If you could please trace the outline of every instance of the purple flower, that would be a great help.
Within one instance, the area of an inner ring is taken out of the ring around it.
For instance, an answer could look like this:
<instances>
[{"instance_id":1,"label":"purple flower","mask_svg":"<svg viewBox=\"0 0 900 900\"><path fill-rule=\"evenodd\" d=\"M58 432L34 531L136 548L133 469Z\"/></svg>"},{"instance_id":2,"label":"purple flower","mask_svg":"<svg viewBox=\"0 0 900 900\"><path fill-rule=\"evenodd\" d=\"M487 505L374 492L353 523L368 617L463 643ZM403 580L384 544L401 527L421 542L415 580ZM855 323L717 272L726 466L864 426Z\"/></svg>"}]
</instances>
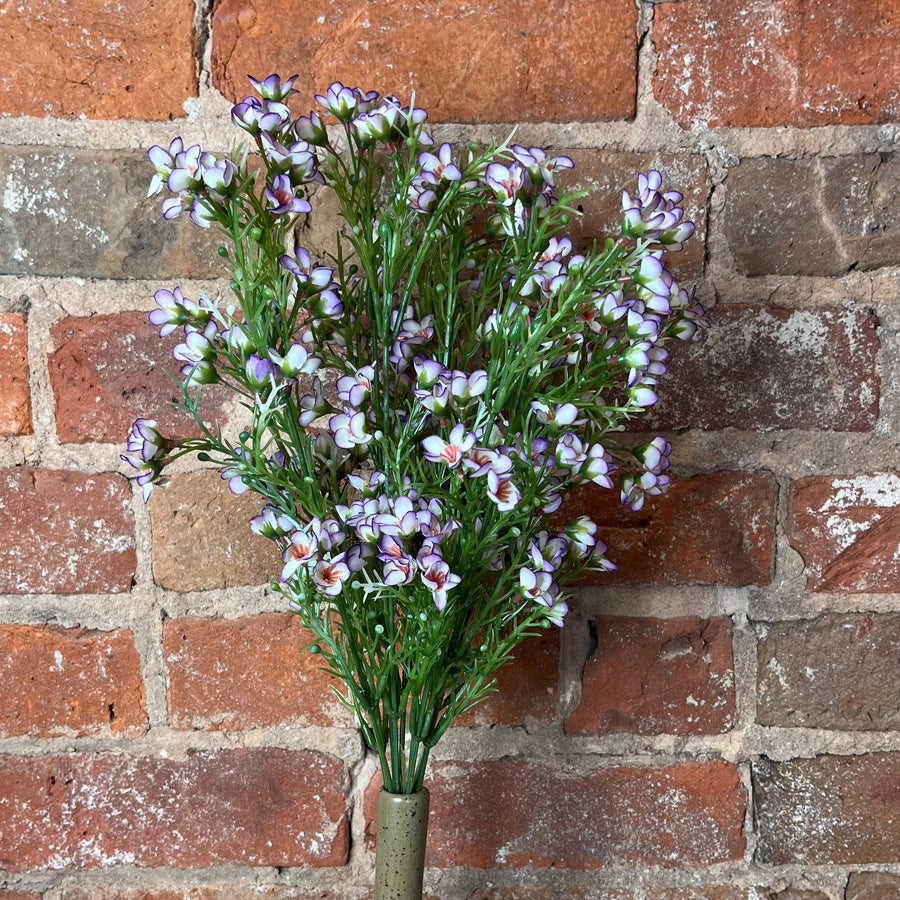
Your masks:
<instances>
[{"instance_id":1,"label":"purple flower","mask_svg":"<svg viewBox=\"0 0 900 900\"><path fill-rule=\"evenodd\" d=\"M302 344L293 343L290 347L286 355L282 357L274 351L270 350L268 356L279 368L284 377L292 379L302 374L313 374L321 366L322 360L318 357L312 356Z\"/></svg>"},{"instance_id":2,"label":"purple flower","mask_svg":"<svg viewBox=\"0 0 900 900\"><path fill-rule=\"evenodd\" d=\"M299 77L295 74L283 82L277 74L271 74L261 82L249 75L248 78L255 90L259 93L261 97L267 100L278 101L283 101L293 94L298 93L293 87L294 82Z\"/></svg>"},{"instance_id":3,"label":"purple flower","mask_svg":"<svg viewBox=\"0 0 900 900\"><path fill-rule=\"evenodd\" d=\"M274 540L282 537L297 529L297 524L287 516L282 514L274 506L268 505L263 508L259 514L250 520L250 529L256 534Z\"/></svg>"},{"instance_id":4,"label":"purple flower","mask_svg":"<svg viewBox=\"0 0 900 900\"><path fill-rule=\"evenodd\" d=\"M359 88L349 89L340 82L334 82L329 87L325 95L315 95L315 99L329 113L345 124L349 123L357 114L367 112L379 98L377 92L372 91L364 94Z\"/></svg>"},{"instance_id":5,"label":"purple flower","mask_svg":"<svg viewBox=\"0 0 900 900\"><path fill-rule=\"evenodd\" d=\"M313 581L321 592L329 596L336 596L340 594L344 583L350 576L350 569L345 563L345 554L340 554L329 560L321 560L317 563L313 572Z\"/></svg>"},{"instance_id":6,"label":"purple flower","mask_svg":"<svg viewBox=\"0 0 900 900\"><path fill-rule=\"evenodd\" d=\"M313 381L313 394L301 397L299 405L301 410L298 420L299 424L304 428L320 417L332 412L332 405L325 399L323 384L319 376L314 376Z\"/></svg>"},{"instance_id":7,"label":"purple flower","mask_svg":"<svg viewBox=\"0 0 900 900\"><path fill-rule=\"evenodd\" d=\"M452 161L452 149L451 144L444 142L437 151L429 150L420 154L417 161L424 174L425 179L433 184L437 184L442 181L450 182L462 180L462 174L459 169Z\"/></svg>"},{"instance_id":8,"label":"purple flower","mask_svg":"<svg viewBox=\"0 0 900 900\"><path fill-rule=\"evenodd\" d=\"M536 572L524 567L519 571L519 581L520 587L525 597L547 607L552 607L555 595L558 591L558 587L554 584L551 574L543 570Z\"/></svg>"},{"instance_id":9,"label":"purple flower","mask_svg":"<svg viewBox=\"0 0 900 900\"><path fill-rule=\"evenodd\" d=\"M290 147L286 147L266 133L260 135L261 146L269 171L288 175L291 185L296 186L315 181L324 184L324 178L318 170L316 158L310 149L310 145L304 141L295 142Z\"/></svg>"},{"instance_id":10,"label":"purple flower","mask_svg":"<svg viewBox=\"0 0 900 900\"><path fill-rule=\"evenodd\" d=\"M486 476L490 471L499 476L507 474L512 468L512 462L509 457L493 450L481 448L473 448L461 462L472 477L479 477Z\"/></svg>"},{"instance_id":11,"label":"purple flower","mask_svg":"<svg viewBox=\"0 0 900 900\"><path fill-rule=\"evenodd\" d=\"M358 409L363 403L370 392L375 375L374 369L370 364L358 370L354 375L346 375L339 378L336 385L338 397L351 406Z\"/></svg>"},{"instance_id":12,"label":"purple flower","mask_svg":"<svg viewBox=\"0 0 900 900\"><path fill-rule=\"evenodd\" d=\"M294 124L294 130L298 138L305 141L314 146L328 146L328 140L326 127L317 113L313 111L308 117L298 117Z\"/></svg>"},{"instance_id":13,"label":"purple flower","mask_svg":"<svg viewBox=\"0 0 900 900\"><path fill-rule=\"evenodd\" d=\"M521 495L509 476L501 476L492 470L487 473L487 495L497 506L500 511L509 511L515 508L521 499Z\"/></svg>"},{"instance_id":14,"label":"purple flower","mask_svg":"<svg viewBox=\"0 0 900 900\"><path fill-rule=\"evenodd\" d=\"M161 289L155 292L154 299L159 308L150 312L149 321L155 326L160 326L159 337L164 337L173 332L178 326L190 323L195 324L204 324L209 318L209 310L204 308L184 297L179 286L172 291Z\"/></svg>"},{"instance_id":15,"label":"purple flower","mask_svg":"<svg viewBox=\"0 0 900 900\"><path fill-rule=\"evenodd\" d=\"M294 256L284 255L280 258L280 265L295 276L299 288L306 294L314 294L332 286L333 282L334 269L321 266L313 266L310 255L308 250L302 247L297 249Z\"/></svg>"},{"instance_id":16,"label":"purple flower","mask_svg":"<svg viewBox=\"0 0 900 900\"><path fill-rule=\"evenodd\" d=\"M216 356L215 342L218 336L215 322L208 322L201 331L191 325L185 325L185 331L186 337L183 343L176 345L173 351L174 358L187 363L195 363L214 360Z\"/></svg>"},{"instance_id":17,"label":"purple flower","mask_svg":"<svg viewBox=\"0 0 900 900\"><path fill-rule=\"evenodd\" d=\"M425 356L420 355L413 358L413 365L417 376L416 381L418 386L423 389L432 388L447 371L442 364L434 360L426 358Z\"/></svg>"},{"instance_id":18,"label":"purple flower","mask_svg":"<svg viewBox=\"0 0 900 900\"><path fill-rule=\"evenodd\" d=\"M266 100L261 101L254 97L247 97L244 101L232 107L231 116L233 122L239 127L256 137L263 133L276 134L281 132L291 119L290 111L284 103Z\"/></svg>"},{"instance_id":19,"label":"purple flower","mask_svg":"<svg viewBox=\"0 0 900 900\"><path fill-rule=\"evenodd\" d=\"M300 566L315 559L318 550L319 542L315 534L307 530L298 529L292 532L287 546L284 550L282 556L285 564L282 571L280 580L283 584L291 578Z\"/></svg>"},{"instance_id":20,"label":"purple flower","mask_svg":"<svg viewBox=\"0 0 900 900\"><path fill-rule=\"evenodd\" d=\"M273 180L271 187L267 187L265 193L271 211L275 214L282 214L309 213L312 209L311 205L307 200L295 196L293 187L289 175L277 175Z\"/></svg>"},{"instance_id":21,"label":"purple flower","mask_svg":"<svg viewBox=\"0 0 900 900\"><path fill-rule=\"evenodd\" d=\"M366 432L366 415L362 412L356 412L349 409L343 413L332 416L329 422L329 428L332 433L335 445L343 449L351 450L357 447L363 447L371 441L373 436Z\"/></svg>"},{"instance_id":22,"label":"purple flower","mask_svg":"<svg viewBox=\"0 0 900 900\"><path fill-rule=\"evenodd\" d=\"M147 193L147 198L154 196L160 192L175 165L175 158L184 150L182 138L176 137L171 142L167 151L158 145L152 146L148 152L148 156L155 169L156 173L153 177Z\"/></svg>"},{"instance_id":23,"label":"purple flower","mask_svg":"<svg viewBox=\"0 0 900 900\"><path fill-rule=\"evenodd\" d=\"M245 375L247 385L252 389L257 391L270 386L277 372L277 370L273 362L254 353L247 360L245 364Z\"/></svg>"},{"instance_id":24,"label":"purple flower","mask_svg":"<svg viewBox=\"0 0 900 900\"><path fill-rule=\"evenodd\" d=\"M447 441L437 435L429 436L422 440L422 445L425 451L425 457L430 461L436 463L445 463L452 468L456 468L461 462L464 454L474 446L475 440L475 434L465 432L465 426L461 423L453 427Z\"/></svg>"},{"instance_id":25,"label":"purple flower","mask_svg":"<svg viewBox=\"0 0 900 900\"><path fill-rule=\"evenodd\" d=\"M511 206L523 188L528 177L526 172L519 163L513 163L509 168L499 163L492 163L487 166L485 174L486 183L495 193L501 206Z\"/></svg>"},{"instance_id":26,"label":"purple flower","mask_svg":"<svg viewBox=\"0 0 900 900\"><path fill-rule=\"evenodd\" d=\"M447 591L458 585L461 581L460 577L451 572L447 563L438 555L433 553L417 559L423 582L431 589L435 605L438 611L443 611L447 603Z\"/></svg>"},{"instance_id":27,"label":"purple flower","mask_svg":"<svg viewBox=\"0 0 900 900\"><path fill-rule=\"evenodd\" d=\"M433 188L432 184L422 179L416 179L410 185L407 192L407 201L409 206L414 210L421 213L428 213L432 212L437 204L438 199L437 194Z\"/></svg>"}]
</instances>

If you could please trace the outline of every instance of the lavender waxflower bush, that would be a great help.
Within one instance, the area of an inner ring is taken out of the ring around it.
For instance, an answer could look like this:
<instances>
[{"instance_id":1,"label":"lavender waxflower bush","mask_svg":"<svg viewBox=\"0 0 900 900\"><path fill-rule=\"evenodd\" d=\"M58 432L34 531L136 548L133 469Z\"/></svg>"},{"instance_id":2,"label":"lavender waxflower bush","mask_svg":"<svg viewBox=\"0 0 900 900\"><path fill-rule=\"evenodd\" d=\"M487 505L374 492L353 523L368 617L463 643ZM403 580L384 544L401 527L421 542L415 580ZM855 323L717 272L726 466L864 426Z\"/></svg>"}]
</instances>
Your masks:
<instances>
[{"instance_id":1,"label":"lavender waxflower bush","mask_svg":"<svg viewBox=\"0 0 900 900\"><path fill-rule=\"evenodd\" d=\"M429 753L454 719L489 693L493 675L525 637L565 621L568 585L583 569L614 569L590 519L565 517L564 495L585 482L621 492L622 502L634 509L666 488L670 444L662 438L625 450L610 439L626 420L656 402L655 384L666 368L668 338L689 339L705 321L703 308L668 272L662 253L679 250L695 229L683 219L680 193L664 192L657 171L638 177L638 194L624 193L621 233L582 256L563 233L576 195L558 195L558 181L573 161L509 142L484 148L435 143L425 129L426 111L335 83L317 100L322 111L294 118L286 104L294 82L273 76L252 84L259 94L233 107L233 122L250 136L249 149L220 157L181 142L148 151L156 170L149 194L169 190L161 209L168 220L187 212L197 225L222 232L221 256L236 300L188 299L179 288L158 291L150 319L163 336L184 331L176 347L184 409L197 420L200 438L164 438L148 418L135 422L124 459L137 469L146 500L170 461L189 453L218 467L234 493L255 492L262 505L249 527L274 541L284 563L276 586L316 639L312 649L343 684L367 743L379 756L386 791L411 794L422 788ZM323 189L335 191L343 223L334 257L320 262L292 243L293 229ZM239 396L247 418L237 444L204 423L200 405L205 384L224 383Z\"/></svg>"}]
</instances>

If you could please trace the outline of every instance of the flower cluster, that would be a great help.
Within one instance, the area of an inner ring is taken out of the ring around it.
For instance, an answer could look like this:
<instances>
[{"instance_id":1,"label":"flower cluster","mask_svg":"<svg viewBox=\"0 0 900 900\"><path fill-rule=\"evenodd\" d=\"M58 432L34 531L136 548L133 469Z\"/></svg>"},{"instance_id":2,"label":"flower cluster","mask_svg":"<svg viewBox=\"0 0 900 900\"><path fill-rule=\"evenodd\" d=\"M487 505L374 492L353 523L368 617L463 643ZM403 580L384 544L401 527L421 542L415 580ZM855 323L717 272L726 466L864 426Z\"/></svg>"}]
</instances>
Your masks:
<instances>
[{"instance_id":1,"label":"flower cluster","mask_svg":"<svg viewBox=\"0 0 900 900\"><path fill-rule=\"evenodd\" d=\"M463 145L436 142L426 129L427 113L392 96L333 83L307 115L294 116L289 107L296 79L250 79L257 94L233 106L232 122L248 136L252 148L223 158L177 139L148 153L156 172L148 195L168 191L161 210L167 220L187 211L198 226L220 230L233 299L186 298L180 288L157 291L150 319L164 338L179 337L173 348L187 410L202 429L200 438L164 439L150 419L136 421L125 456L147 497L171 460L192 452L216 464L234 493L254 492L262 504L250 528L276 543L283 563L276 585L314 633L328 667L348 685L348 698L393 790L420 787L428 752L455 716L485 696L492 673L535 628L565 621L568 583L584 569L613 570L596 523L567 513L566 493L583 484L616 491L632 510L667 489L671 444L660 437L630 449L613 439L623 422L657 402L656 384L666 372L669 339L689 339L707 321L702 305L673 279L666 260L691 237L694 226L684 218L681 194L664 189L658 171L639 176L636 196L624 192L621 231L599 248L576 248L563 232L579 195L560 190L572 159L520 144ZM344 222L335 256L320 260L294 240L294 226L311 212L321 185L334 193ZM198 409L203 386L216 382L237 392L249 416L236 444L204 424Z\"/></svg>"}]
</instances>

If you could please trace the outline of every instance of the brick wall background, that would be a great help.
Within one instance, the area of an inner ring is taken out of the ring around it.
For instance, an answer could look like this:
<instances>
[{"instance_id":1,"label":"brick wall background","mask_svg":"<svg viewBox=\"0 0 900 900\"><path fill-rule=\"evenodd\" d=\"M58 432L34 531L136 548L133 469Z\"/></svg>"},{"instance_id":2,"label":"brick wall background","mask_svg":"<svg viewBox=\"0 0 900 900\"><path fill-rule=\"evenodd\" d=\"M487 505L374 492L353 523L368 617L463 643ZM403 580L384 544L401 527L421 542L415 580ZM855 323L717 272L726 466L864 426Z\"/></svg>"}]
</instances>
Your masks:
<instances>
[{"instance_id":1,"label":"brick wall background","mask_svg":"<svg viewBox=\"0 0 900 900\"><path fill-rule=\"evenodd\" d=\"M298 73L303 97L335 80L418 98L448 136L501 137L518 121L520 142L551 146L577 159L576 182L596 186L578 233L590 239L616 218L618 190L651 164L684 189L700 236L678 264L715 312L706 341L679 353L648 426L674 433L677 482L669 498L632 515L592 494L578 500L600 520L620 572L585 586L563 632L529 644L501 679L502 693L474 712L441 743L430 773L433 803L426 892L442 900L895 900L900 897L900 549L900 2L896 0L420 0L199 0L22 0L0 4L0 871L0 900L360 900L371 893L374 764L303 646L307 637L265 586L271 547L246 529L250 505L225 493L217 476L183 467L145 509L118 456L133 417L162 409L172 387L161 371L172 350L145 321L156 287L221 288L209 238L185 221L167 226L144 196L150 173L144 151L179 134L215 150L230 146L229 104L246 94L246 74ZM325 230L313 219L313 246Z\"/></svg>"}]
</instances>

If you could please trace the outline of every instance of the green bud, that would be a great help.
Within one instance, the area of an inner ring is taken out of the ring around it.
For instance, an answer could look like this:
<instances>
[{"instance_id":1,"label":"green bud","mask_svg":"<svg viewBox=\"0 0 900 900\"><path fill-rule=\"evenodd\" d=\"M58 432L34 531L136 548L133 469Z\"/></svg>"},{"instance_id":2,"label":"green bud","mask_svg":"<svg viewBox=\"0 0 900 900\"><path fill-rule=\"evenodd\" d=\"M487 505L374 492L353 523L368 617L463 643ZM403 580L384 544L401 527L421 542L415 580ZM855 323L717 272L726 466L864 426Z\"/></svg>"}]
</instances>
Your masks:
<instances>
[{"instance_id":1,"label":"green bud","mask_svg":"<svg viewBox=\"0 0 900 900\"><path fill-rule=\"evenodd\" d=\"M239 438L242 443L247 442L251 436L249 432L245 430L240 433Z\"/></svg>"},{"instance_id":2,"label":"green bud","mask_svg":"<svg viewBox=\"0 0 900 900\"><path fill-rule=\"evenodd\" d=\"M249 231L249 236L252 241L258 242L262 236L262 229L258 226L253 226Z\"/></svg>"},{"instance_id":3,"label":"green bud","mask_svg":"<svg viewBox=\"0 0 900 900\"><path fill-rule=\"evenodd\" d=\"M376 430L373 435L373 440L380 442L384 436L382 430Z\"/></svg>"},{"instance_id":4,"label":"green bud","mask_svg":"<svg viewBox=\"0 0 900 900\"><path fill-rule=\"evenodd\" d=\"M314 644L310 645L309 650L310 654L318 654L322 651L319 645L314 643Z\"/></svg>"},{"instance_id":5,"label":"green bud","mask_svg":"<svg viewBox=\"0 0 900 900\"><path fill-rule=\"evenodd\" d=\"M198 460L202 462L210 462L213 460L208 453L202 451L197 454Z\"/></svg>"},{"instance_id":6,"label":"green bud","mask_svg":"<svg viewBox=\"0 0 900 900\"><path fill-rule=\"evenodd\" d=\"M376 624L374 630L377 634L382 635L384 632L384 626L379 623L380 624Z\"/></svg>"},{"instance_id":7,"label":"green bud","mask_svg":"<svg viewBox=\"0 0 900 900\"><path fill-rule=\"evenodd\" d=\"M563 225L568 225L570 221L570 216L567 214L563 214L560 218L560 223Z\"/></svg>"},{"instance_id":8,"label":"green bud","mask_svg":"<svg viewBox=\"0 0 900 900\"><path fill-rule=\"evenodd\" d=\"M427 621L427 615L423 612L419 614L419 616L420 620L424 622Z\"/></svg>"},{"instance_id":9,"label":"green bud","mask_svg":"<svg viewBox=\"0 0 900 900\"><path fill-rule=\"evenodd\" d=\"M227 248L223 246L217 247L217 252L220 257L227 259L229 256L229 252Z\"/></svg>"},{"instance_id":10,"label":"green bud","mask_svg":"<svg viewBox=\"0 0 900 900\"><path fill-rule=\"evenodd\" d=\"M519 537L522 533L520 528L517 526L513 526L510 530L510 534L514 537Z\"/></svg>"},{"instance_id":11,"label":"green bud","mask_svg":"<svg viewBox=\"0 0 900 900\"><path fill-rule=\"evenodd\" d=\"M480 652L484 653L487 652L488 648L488 644L484 644L479 648Z\"/></svg>"},{"instance_id":12,"label":"green bud","mask_svg":"<svg viewBox=\"0 0 900 900\"><path fill-rule=\"evenodd\" d=\"M360 226L357 225L353 227L352 231L355 237L356 236L360 236L362 232L362 230Z\"/></svg>"}]
</instances>

